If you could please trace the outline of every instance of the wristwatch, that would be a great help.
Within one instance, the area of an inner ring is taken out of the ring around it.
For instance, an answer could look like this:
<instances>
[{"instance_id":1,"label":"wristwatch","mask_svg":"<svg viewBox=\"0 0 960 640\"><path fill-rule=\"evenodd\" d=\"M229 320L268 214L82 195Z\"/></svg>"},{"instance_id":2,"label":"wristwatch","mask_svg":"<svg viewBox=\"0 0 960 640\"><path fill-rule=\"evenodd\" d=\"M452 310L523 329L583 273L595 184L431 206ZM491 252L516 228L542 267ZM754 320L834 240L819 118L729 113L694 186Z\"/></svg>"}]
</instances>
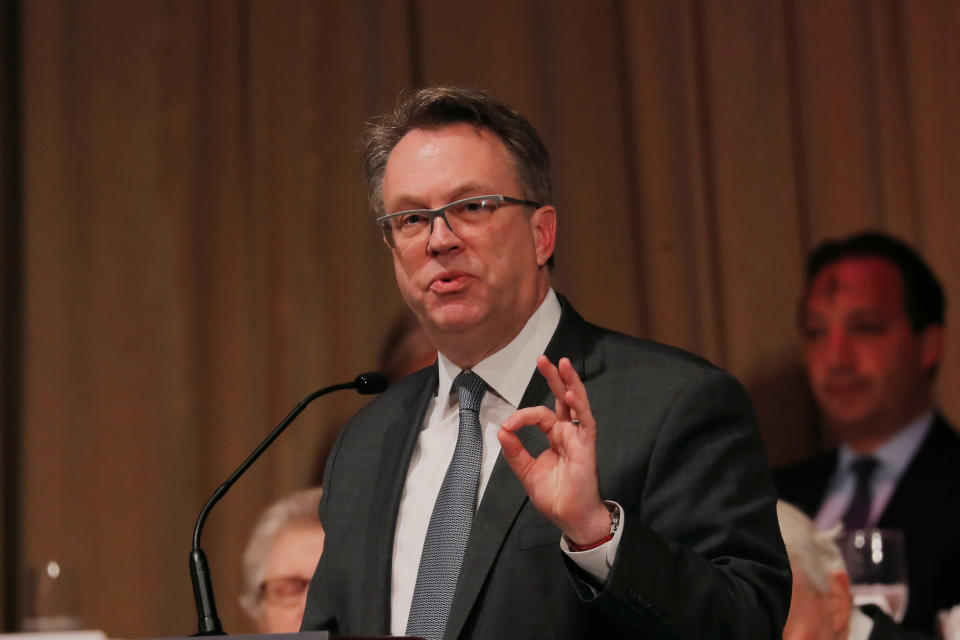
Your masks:
<instances>
[{"instance_id":1,"label":"wristwatch","mask_svg":"<svg viewBox=\"0 0 960 640\"><path fill-rule=\"evenodd\" d=\"M603 501L611 515L611 526L609 534L603 538L593 543L582 545L575 544L568 537L566 540L571 551L578 552L587 551L598 547L612 540L619 527L621 515L620 508L616 503L608 501Z\"/></svg>"}]
</instances>

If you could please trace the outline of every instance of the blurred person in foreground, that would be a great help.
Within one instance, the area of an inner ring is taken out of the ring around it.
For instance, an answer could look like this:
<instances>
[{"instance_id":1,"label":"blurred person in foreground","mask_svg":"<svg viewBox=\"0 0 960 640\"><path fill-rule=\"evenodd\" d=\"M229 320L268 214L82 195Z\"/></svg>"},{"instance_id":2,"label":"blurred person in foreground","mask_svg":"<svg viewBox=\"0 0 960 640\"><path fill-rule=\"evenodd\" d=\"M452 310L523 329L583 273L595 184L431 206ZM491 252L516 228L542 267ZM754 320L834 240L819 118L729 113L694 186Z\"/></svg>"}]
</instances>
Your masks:
<instances>
[{"instance_id":1,"label":"blurred person in foreground","mask_svg":"<svg viewBox=\"0 0 960 640\"><path fill-rule=\"evenodd\" d=\"M244 592L240 598L241 607L254 623L258 633L286 633L298 631L302 620L307 587L322 553L324 544L324 530L316 513L323 489L318 487L294 493L272 504L262 513L254 527L243 555Z\"/></svg>"},{"instance_id":2,"label":"blurred person in foreground","mask_svg":"<svg viewBox=\"0 0 960 640\"><path fill-rule=\"evenodd\" d=\"M377 369L386 376L390 385L412 373L435 363L437 358L436 349L409 308L405 308L395 316L387 331L380 350ZM310 477L313 484L322 485L323 473L326 461L322 456L318 456ZM343 424L333 424L328 429L328 433L339 431Z\"/></svg>"},{"instance_id":3,"label":"blurred person in foreground","mask_svg":"<svg viewBox=\"0 0 960 640\"><path fill-rule=\"evenodd\" d=\"M800 314L806 372L824 424L839 441L838 449L778 471L775 478L781 498L801 507L824 531L841 522L847 531L874 526L904 531L910 599L903 626L931 632L936 612L960 601L960 437L936 409L933 394L936 372L944 352L944 294L939 281L917 253L898 240L873 231L823 243L809 257Z\"/></svg>"},{"instance_id":4,"label":"blurred person in foreground","mask_svg":"<svg viewBox=\"0 0 960 640\"><path fill-rule=\"evenodd\" d=\"M589 324L549 284L557 224L546 150L529 122L508 106L483 92L453 87L431 87L408 94L393 112L372 123L365 134L364 164L369 196L403 296L439 353L438 363L402 379L360 411L341 432L326 465L321 513L328 545L309 589L303 630L330 629L346 635L408 634L428 638L764 638L780 637L790 589L788 564L776 521L774 489L747 395L733 378L690 353L620 335ZM597 211L596 224L610 224L603 211Z\"/></svg>"},{"instance_id":5,"label":"blurred person in foreground","mask_svg":"<svg viewBox=\"0 0 960 640\"><path fill-rule=\"evenodd\" d=\"M409 309L403 309L395 318L386 334L379 356L379 370L386 375L389 382L393 383L410 374L434 363L437 358L437 351L415 316Z\"/></svg>"},{"instance_id":6,"label":"blurred person in foreground","mask_svg":"<svg viewBox=\"0 0 960 640\"><path fill-rule=\"evenodd\" d=\"M792 599L789 614L783 634L783 640L922 640L929 637L902 628L876 606L867 606L862 609L853 606L849 579L841 552L834 539L839 526L831 532L819 531L811 520L793 505L779 501L777 509L781 531L790 561L793 575Z\"/></svg>"}]
</instances>

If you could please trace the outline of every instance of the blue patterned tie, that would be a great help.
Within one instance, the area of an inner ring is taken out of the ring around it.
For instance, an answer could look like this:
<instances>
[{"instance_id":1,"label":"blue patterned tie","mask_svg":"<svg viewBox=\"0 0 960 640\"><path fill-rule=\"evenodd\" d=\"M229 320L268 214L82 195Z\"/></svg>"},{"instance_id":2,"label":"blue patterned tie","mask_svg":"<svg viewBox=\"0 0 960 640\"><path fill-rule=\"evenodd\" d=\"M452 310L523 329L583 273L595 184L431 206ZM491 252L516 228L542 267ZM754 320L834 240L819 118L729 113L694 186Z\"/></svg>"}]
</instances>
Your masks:
<instances>
[{"instance_id":1,"label":"blue patterned tie","mask_svg":"<svg viewBox=\"0 0 960 640\"><path fill-rule=\"evenodd\" d=\"M421 557L406 631L407 635L418 636L431 640L441 640L444 633L474 516L479 486L483 440L479 417L480 403L487 389L486 383L471 370L463 370L452 383L459 396L459 432L454 454L444 477L430 520Z\"/></svg>"}]
</instances>

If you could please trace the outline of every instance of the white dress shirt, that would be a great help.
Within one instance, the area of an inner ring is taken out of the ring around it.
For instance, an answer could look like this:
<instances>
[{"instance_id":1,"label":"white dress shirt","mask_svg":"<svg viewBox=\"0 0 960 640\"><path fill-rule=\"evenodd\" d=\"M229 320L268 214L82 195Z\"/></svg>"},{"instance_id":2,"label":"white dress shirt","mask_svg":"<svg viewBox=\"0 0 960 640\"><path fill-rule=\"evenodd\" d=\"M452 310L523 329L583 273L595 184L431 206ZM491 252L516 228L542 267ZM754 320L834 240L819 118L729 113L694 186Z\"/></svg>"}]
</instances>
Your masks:
<instances>
[{"instance_id":1,"label":"white dress shirt","mask_svg":"<svg viewBox=\"0 0 960 640\"><path fill-rule=\"evenodd\" d=\"M401 635L405 632L423 546L433 508L456 445L459 423L458 399L451 384L461 370L443 354L438 354L438 394L430 401L408 471L398 514L393 550L391 594L391 634ZM489 388L482 401L479 415L483 436L480 483L477 504L481 501L501 448L497 436L501 423L519 407L523 395L536 369L536 358L544 352L560 321L561 307L555 292L550 289L543 302L512 342L471 369L487 383ZM591 551L569 554L574 561L602 581L608 574L626 515L621 512L621 525L614 540Z\"/></svg>"},{"instance_id":2,"label":"white dress shirt","mask_svg":"<svg viewBox=\"0 0 960 640\"><path fill-rule=\"evenodd\" d=\"M887 505L900 479L927 435L934 419L934 411L930 409L904 428L870 455L878 461L871 478L871 506L867 527L875 526ZM829 483L827 493L814 521L820 530L828 530L841 521L854 495L856 483L856 474L850 466L861 455L844 444L839 449L837 468Z\"/></svg>"}]
</instances>

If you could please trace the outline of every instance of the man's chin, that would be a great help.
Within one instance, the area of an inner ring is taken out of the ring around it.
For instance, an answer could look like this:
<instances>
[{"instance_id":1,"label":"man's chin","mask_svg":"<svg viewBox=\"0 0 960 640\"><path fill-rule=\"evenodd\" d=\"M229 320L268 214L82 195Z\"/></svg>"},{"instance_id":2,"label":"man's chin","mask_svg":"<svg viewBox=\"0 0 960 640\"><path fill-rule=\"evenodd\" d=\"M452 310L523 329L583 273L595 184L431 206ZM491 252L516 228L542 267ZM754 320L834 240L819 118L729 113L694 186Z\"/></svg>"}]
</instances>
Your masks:
<instances>
[{"instance_id":1,"label":"man's chin","mask_svg":"<svg viewBox=\"0 0 960 640\"><path fill-rule=\"evenodd\" d=\"M833 433L842 441L848 443L866 438L871 439L877 435L878 426L875 412L865 409L854 411L850 410L842 411L835 411L824 414L825 422Z\"/></svg>"},{"instance_id":2,"label":"man's chin","mask_svg":"<svg viewBox=\"0 0 960 640\"><path fill-rule=\"evenodd\" d=\"M448 304L438 308L429 310L428 315L430 323L438 332L446 334L453 334L467 332L479 325L483 318L483 314L473 306L457 304Z\"/></svg>"},{"instance_id":3,"label":"man's chin","mask_svg":"<svg viewBox=\"0 0 960 640\"><path fill-rule=\"evenodd\" d=\"M876 409L876 399L869 393L862 390L848 391L842 392L834 392L824 391L818 394L818 401L824 418L829 422L856 424L862 422L875 413Z\"/></svg>"}]
</instances>

